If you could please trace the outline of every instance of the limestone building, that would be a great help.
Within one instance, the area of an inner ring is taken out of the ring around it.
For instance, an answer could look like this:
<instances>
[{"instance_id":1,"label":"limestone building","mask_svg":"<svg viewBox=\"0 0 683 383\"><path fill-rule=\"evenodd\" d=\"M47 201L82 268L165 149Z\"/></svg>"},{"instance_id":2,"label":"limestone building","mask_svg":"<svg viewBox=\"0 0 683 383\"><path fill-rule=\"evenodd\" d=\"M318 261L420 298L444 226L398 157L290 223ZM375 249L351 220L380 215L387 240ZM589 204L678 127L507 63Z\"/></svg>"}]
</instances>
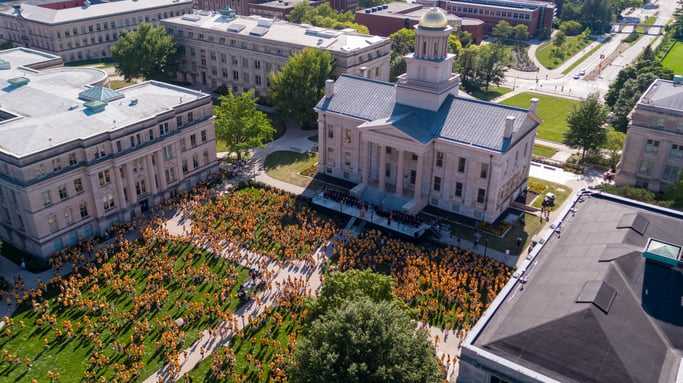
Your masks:
<instances>
[{"instance_id":1,"label":"limestone building","mask_svg":"<svg viewBox=\"0 0 683 383\"><path fill-rule=\"evenodd\" d=\"M262 96L267 93L269 75L284 65L292 54L307 47L323 49L333 54L336 74L346 73L359 74L364 73L372 79L385 80L389 78L389 64L392 42L387 38L362 34L348 30L331 30L253 16L239 16L230 10L218 12L200 11L194 14L166 19L161 22L184 49L185 55L182 59L177 79L202 89L211 90L224 86L236 92L254 89L256 94Z\"/></svg>"},{"instance_id":2,"label":"limestone building","mask_svg":"<svg viewBox=\"0 0 683 383\"><path fill-rule=\"evenodd\" d=\"M435 7L428 11L417 26L416 51L406 56L407 70L395 84L359 76L341 75L336 82L328 81L324 98L317 105L319 129L319 172L355 183L352 194L368 201L381 204L386 208L414 214L428 205L488 222L496 220L526 187L533 143L540 119L534 114L538 101L533 99L530 111L477 100L458 92L459 76L451 72L454 55L448 53L448 37L451 31L446 15Z\"/></svg>"},{"instance_id":3,"label":"limestone building","mask_svg":"<svg viewBox=\"0 0 683 383\"><path fill-rule=\"evenodd\" d=\"M631 185L647 188L656 192L665 191L667 187L679 180L682 174L683 164L683 76L675 76L674 81L657 79L642 96L631 113L629 126L621 160L618 166L616 180L617 185Z\"/></svg>"},{"instance_id":4,"label":"limestone building","mask_svg":"<svg viewBox=\"0 0 683 383\"><path fill-rule=\"evenodd\" d=\"M178 191L185 191L217 169L211 97L204 93L160 82L150 81L120 89L116 91L102 86L107 77L105 72L91 68L61 68L62 59L57 56L24 48L0 51L0 239L24 251L45 257L81 240L104 232L115 222L123 222L151 208Z\"/></svg>"},{"instance_id":5,"label":"limestone building","mask_svg":"<svg viewBox=\"0 0 683 383\"><path fill-rule=\"evenodd\" d=\"M75 0L37 5L21 4L0 12L0 41L10 42L18 46L38 49L62 57L65 62L103 58L111 56L110 48L122 33L133 30L142 22L158 23L162 19L192 12L192 0L126 0L107 2L91 2L87 0Z\"/></svg>"}]
</instances>

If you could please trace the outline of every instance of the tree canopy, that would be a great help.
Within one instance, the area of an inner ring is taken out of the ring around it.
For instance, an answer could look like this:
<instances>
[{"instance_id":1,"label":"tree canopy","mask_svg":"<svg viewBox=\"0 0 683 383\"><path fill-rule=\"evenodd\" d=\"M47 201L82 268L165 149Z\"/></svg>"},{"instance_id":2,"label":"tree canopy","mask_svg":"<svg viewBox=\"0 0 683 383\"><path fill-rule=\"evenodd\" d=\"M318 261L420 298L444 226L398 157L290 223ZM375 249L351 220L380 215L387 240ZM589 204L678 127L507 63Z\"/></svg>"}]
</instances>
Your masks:
<instances>
[{"instance_id":1,"label":"tree canopy","mask_svg":"<svg viewBox=\"0 0 683 383\"><path fill-rule=\"evenodd\" d=\"M394 301L374 302L366 297L355 301L346 301L340 306L326 313L312 323L309 332L298 341L293 364L289 372L289 380L294 383L326 382L331 383L378 383L382 382L413 383L432 383L442 382L441 369L435 355L435 351L425 330L416 328L416 325Z\"/></svg>"},{"instance_id":2,"label":"tree canopy","mask_svg":"<svg viewBox=\"0 0 683 383\"><path fill-rule=\"evenodd\" d=\"M393 284L391 277L373 272L369 270L349 270L344 272L335 272L328 275L325 280L316 303L316 312L323 313L341 306L345 300L356 300L362 297L366 297L375 302L386 301L390 301L394 299L392 288Z\"/></svg>"},{"instance_id":3,"label":"tree canopy","mask_svg":"<svg viewBox=\"0 0 683 383\"><path fill-rule=\"evenodd\" d=\"M673 15L673 21L671 25L672 32L675 37L680 39L683 38L683 0L678 0L678 6L675 11Z\"/></svg>"},{"instance_id":4,"label":"tree canopy","mask_svg":"<svg viewBox=\"0 0 683 383\"><path fill-rule=\"evenodd\" d=\"M282 115L292 118L296 122L304 126L310 126L314 121L314 107L324 94L325 81L329 78L333 68L333 58L329 52L313 48L307 48L292 55L281 70L271 76L270 96L275 106Z\"/></svg>"},{"instance_id":5,"label":"tree canopy","mask_svg":"<svg viewBox=\"0 0 683 383\"><path fill-rule=\"evenodd\" d=\"M569 129L566 133L564 143L571 147L582 149L582 159L587 151L595 150L601 147L605 144L607 136L604 127L607 117L607 110L600 102L598 94L591 94L570 113L567 119Z\"/></svg>"},{"instance_id":6,"label":"tree canopy","mask_svg":"<svg viewBox=\"0 0 683 383\"><path fill-rule=\"evenodd\" d=\"M488 88L492 84L500 84L504 77L504 72L510 61L510 54L506 47L498 43L479 46L472 45L462 50L456 63L456 70L460 73L463 85L469 90L478 89L482 87Z\"/></svg>"},{"instance_id":7,"label":"tree canopy","mask_svg":"<svg viewBox=\"0 0 683 383\"><path fill-rule=\"evenodd\" d=\"M249 149L262 146L266 142L273 138L275 131L267 115L256 108L256 100L253 91L249 91L236 96L231 92L224 95L219 98L219 103L215 110L216 119L215 124L216 134L217 138L225 142L229 152L237 154L238 158L241 158L242 153Z\"/></svg>"},{"instance_id":8,"label":"tree canopy","mask_svg":"<svg viewBox=\"0 0 683 383\"><path fill-rule=\"evenodd\" d=\"M149 23L142 23L137 26L137 29L121 35L111 48L112 56L116 63L116 70L128 80L137 77L142 77L146 79L163 80L174 79L179 51L172 36L168 34L162 26L156 26Z\"/></svg>"},{"instance_id":9,"label":"tree canopy","mask_svg":"<svg viewBox=\"0 0 683 383\"><path fill-rule=\"evenodd\" d=\"M369 33L367 27L363 25L355 23L355 15L351 12L338 12L327 3L322 4L318 6L312 6L305 1L297 4L292 10L288 16L288 21L296 23L305 23L320 27L336 29L352 28L358 32L363 33Z\"/></svg>"}]
</instances>

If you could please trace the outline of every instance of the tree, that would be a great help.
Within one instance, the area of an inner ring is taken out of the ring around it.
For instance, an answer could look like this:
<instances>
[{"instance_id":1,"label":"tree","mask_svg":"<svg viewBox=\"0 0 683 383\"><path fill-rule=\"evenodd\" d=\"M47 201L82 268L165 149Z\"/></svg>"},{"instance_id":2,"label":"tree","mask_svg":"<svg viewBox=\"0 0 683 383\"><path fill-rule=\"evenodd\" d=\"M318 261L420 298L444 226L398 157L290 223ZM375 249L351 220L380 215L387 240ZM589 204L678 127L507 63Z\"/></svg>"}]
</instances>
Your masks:
<instances>
[{"instance_id":1,"label":"tree","mask_svg":"<svg viewBox=\"0 0 683 383\"><path fill-rule=\"evenodd\" d=\"M672 185L665 191L664 198L665 200L670 201L672 208L679 209L683 209L683 178L683 174L679 171L678 175L680 177L677 182Z\"/></svg>"},{"instance_id":2,"label":"tree","mask_svg":"<svg viewBox=\"0 0 683 383\"><path fill-rule=\"evenodd\" d=\"M179 52L173 39L162 26L157 26L147 23L140 23L136 30L125 33L111 46L112 57L116 63L116 69L127 80L137 77L143 77L144 79L167 80L175 77Z\"/></svg>"},{"instance_id":3,"label":"tree","mask_svg":"<svg viewBox=\"0 0 683 383\"><path fill-rule=\"evenodd\" d=\"M564 32L562 31L558 31L555 35L553 39L553 45L554 45L558 48L560 48L566 41L566 36Z\"/></svg>"},{"instance_id":4,"label":"tree","mask_svg":"<svg viewBox=\"0 0 683 383\"><path fill-rule=\"evenodd\" d=\"M621 152L623 148L625 139L624 133L617 131L611 130L607 132L604 148L608 151L609 155L609 162L611 169L615 169L620 159Z\"/></svg>"},{"instance_id":5,"label":"tree","mask_svg":"<svg viewBox=\"0 0 683 383\"><path fill-rule=\"evenodd\" d=\"M356 301L348 301L314 321L309 332L298 342L294 358L294 362L289 372L289 380L294 383L310 383L317 382L339 383L411 382L432 383L442 382L441 369L435 355L435 350L429 339L425 330L417 329L415 324L395 302L374 302L366 298L362 298Z\"/></svg>"},{"instance_id":6,"label":"tree","mask_svg":"<svg viewBox=\"0 0 683 383\"><path fill-rule=\"evenodd\" d=\"M490 83L500 84L504 78L505 71L506 67L509 63L510 59L508 50L501 44L495 43L497 44L489 44L482 46L479 50L479 62L477 75L479 84L484 86L488 90Z\"/></svg>"},{"instance_id":7,"label":"tree","mask_svg":"<svg viewBox=\"0 0 683 383\"><path fill-rule=\"evenodd\" d=\"M355 17L353 13L349 12L339 12L326 3L314 7L305 2L303 2L296 5L292 10L288 16L288 21L296 23L305 23L320 27L335 29L352 28L358 32L367 34L368 30L366 26L355 23Z\"/></svg>"},{"instance_id":8,"label":"tree","mask_svg":"<svg viewBox=\"0 0 683 383\"><path fill-rule=\"evenodd\" d=\"M391 277L376 273L369 270L350 270L343 272L336 272L329 274L321 288L320 293L315 305L317 313L324 313L332 309L340 307L344 301L351 300L355 301L362 297L365 297L375 302L395 300L392 290L393 286L393 282Z\"/></svg>"},{"instance_id":9,"label":"tree","mask_svg":"<svg viewBox=\"0 0 683 383\"><path fill-rule=\"evenodd\" d=\"M612 19L616 16L615 8L610 4L609 0L584 0L581 9L581 21L594 32L599 33L607 33L611 28Z\"/></svg>"},{"instance_id":10,"label":"tree","mask_svg":"<svg viewBox=\"0 0 683 383\"><path fill-rule=\"evenodd\" d=\"M314 118L313 108L324 94L324 85L332 71L333 58L329 52L313 48L306 48L290 57L280 71L272 75L271 80L270 92L273 103L282 115L290 117L296 122L304 126L309 126L313 124Z\"/></svg>"},{"instance_id":11,"label":"tree","mask_svg":"<svg viewBox=\"0 0 683 383\"><path fill-rule=\"evenodd\" d=\"M529 35L528 26L524 24L519 24L514 27L514 39L520 41L525 41L529 39Z\"/></svg>"},{"instance_id":12,"label":"tree","mask_svg":"<svg viewBox=\"0 0 683 383\"><path fill-rule=\"evenodd\" d=\"M512 38L515 32L512 26L508 21L502 20L497 23L493 28L491 35L498 38L506 40Z\"/></svg>"},{"instance_id":13,"label":"tree","mask_svg":"<svg viewBox=\"0 0 683 383\"><path fill-rule=\"evenodd\" d=\"M362 9L363 8L368 8L384 4L391 2L391 0L359 0L358 3L358 7Z\"/></svg>"},{"instance_id":14,"label":"tree","mask_svg":"<svg viewBox=\"0 0 683 383\"><path fill-rule=\"evenodd\" d=\"M683 0L678 0L678 6L675 11L673 15L673 21L671 25L671 29L674 37L679 38L683 38Z\"/></svg>"},{"instance_id":15,"label":"tree","mask_svg":"<svg viewBox=\"0 0 683 383\"><path fill-rule=\"evenodd\" d=\"M215 122L216 136L225 143L230 153L236 153L238 158L241 159L242 153L249 149L261 146L275 135L275 130L267 116L256 108L256 100L253 91L249 91L236 96L230 92L224 95L219 98L219 104L215 109L216 118Z\"/></svg>"},{"instance_id":16,"label":"tree","mask_svg":"<svg viewBox=\"0 0 683 383\"><path fill-rule=\"evenodd\" d=\"M414 29L403 28L389 35L389 37L392 43L392 48L390 60L390 78L393 82L400 75L406 72L406 65L404 56L414 51L416 38L416 33Z\"/></svg>"},{"instance_id":17,"label":"tree","mask_svg":"<svg viewBox=\"0 0 683 383\"><path fill-rule=\"evenodd\" d=\"M577 35L583 31L583 25L577 21L573 20L568 20L560 23L559 29L566 35L570 36L574 36Z\"/></svg>"},{"instance_id":18,"label":"tree","mask_svg":"<svg viewBox=\"0 0 683 383\"><path fill-rule=\"evenodd\" d=\"M479 53L480 47L475 45L471 45L464 49L455 64L457 73L459 71L464 86L469 88L476 87L475 80L476 80L477 70L479 66Z\"/></svg>"},{"instance_id":19,"label":"tree","mask_svg":"<svg viewBox=\"0 0 683 383\"><path fill-rule=\"evenodd\" d=\"M567 121L569 129L565 136L564 143L571 147L581 149L581 160L585 157L586 152L597 149L604 145L606 138L606 131L603 127L607 118L607 110L600 102L598 94L590 94L588 98L580 103L568 116Z\"/></svg>"},{"instance_id":20,"label":"tree","mask_svg":"<svg viewBox=\"0 0 683 383\"><path fill-rule=\"evenodd\" d=\"M449 36L448 41L448 48L449 52L455 54L456 56L459 55L462 50L463 46L458 37L455 33L451 33Z\"/></svg>"}]
</instances>

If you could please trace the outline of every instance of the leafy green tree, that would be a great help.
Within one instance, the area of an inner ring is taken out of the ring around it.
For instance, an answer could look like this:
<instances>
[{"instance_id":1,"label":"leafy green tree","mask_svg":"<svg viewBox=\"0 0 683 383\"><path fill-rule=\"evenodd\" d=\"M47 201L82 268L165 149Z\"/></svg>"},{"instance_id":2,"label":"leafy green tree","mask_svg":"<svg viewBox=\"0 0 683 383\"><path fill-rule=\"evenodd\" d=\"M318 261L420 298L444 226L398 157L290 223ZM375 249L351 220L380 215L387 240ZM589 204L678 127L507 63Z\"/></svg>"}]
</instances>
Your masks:
<instances>
[{"instance_id":1,"label":"leafy green tree","mask_svg":"<svg viewBox=\"0 0 683 383\"><path fill-rule=\"evenodd\" d=\"M350 270L343 272L336 272L329 274L321 288L319 297L316 301L316 312L320 313L324 313L341 306L344 301L350 300L354 301L364 297L376 302L395 300L392 290L393 286L393 282L391 277L372 272L371 270Z\"/></svg>"},{"instance_id":2,"label":"leafy green tree","mask_svg":"<svg viewBox=\"0 0 683 383\"><path fill-rule=\"evenodd\" d=\"M581 9L581 20L584 24L586 26L597 33L603 33L608 32L611 28L611 22L616 16L615 8L610 4L610 0L584 0Z\"/></svg>"},{"instance_id":3,"label":"leafy green tree","mask_svg":"<svg viewBox=\"0 0 683 383\"><path fill-rule=\"evenodd\" d=\"M464 49L455 64L457 73L460 73L463 85L468 88L477 87L475 82L479 65L479 55L480 47L475 45L471 45Z\"/></svg>"},{"instance_id":4,"label":"leafy green tree","mask_svg":"<svg viewBox=\"0 0 683 383\"><path fill-rule=\"evenodd\" d=\"M611 169L615 169L620 159L621 152L623 148L625 139L625 134L621 132L613 130L607 132L606 140L604 147L608 152L609 156L609 162Z\"/></svg>"},{"instance_id":5,"label":"leafy green tree","mask_svg":"<svg viewBox=\"0 0 683 383\"><path fill-rule=\"evenodd\" d=\"M568 116L567 121L569 129L565 135L564 141L569 147L581 149L581 160L585 157L586 152L595 150L603 146L606 141L606 129L603 128L607 118L607 110L600 102L598 94L590 94L588 98L580 103Z\"/></svg>"},{"instance_id":6,"label":"leafy green tree","mask_svg":"<svg viewBox=\"0 0 683 383\"><path fill-rule=\"evenodd\" d=\"M457 35L455 33L451 33L449 36L448 41L448 47L449 52L455 54L456 56L459 55L463 48L462 44L459 39Z\"/></svg>"},{"instance_id":7,"label":"leafy green tree","mask_svg":"<svg viewBox=\"0 0 683 383\"><path fill-rule=\"evenodd\" d=\"M126 33L119 37L116 43L112 45L111 50L117 71L127 80L138 77L146 79L165 80L175 78L179 51L172 36L168 34L162 26L156 26L149 23L142 23L134 30Z\"/></svg>"},{"instance_id":8,"label":"leafy green tree","mask_svg":"<svg viewBox=\"0 0 683 383\"><path fill-rule=\"evenodd\" d=\"M498 38L507 40L512 38L515 32L513 26L508 22L504 20L500 20L492 29L491 35Z\"/></svg>"},{"instance_id":9,"label":"leafy green tree","mask_svg":"<svg viewBox=\"0 0 683 383\"><path fill-rule=\"evenodd\" d=\"M333 56L328 52L313 48L306 48L291 56L279 72L272 75L271 80L270 93L273 103L282 115L287 116L303 126L311 126L314 121L314 113L313 108L324 94L324 83L330 77L333 67Z\"/></svg>"},{"instance_id":10,"label":"leafy green tree","mask_svg":"<svg viewBox=\"0 0 683 383\"><path fill-rule=\"evenodd\" d=\"M348 301L314 321L308 333L297 344L293 364L289 371L289 380L294 383L315 383L319 382L336 383L377 383L384 382L407 383L442 383L441 368L435 356L435 350L429 339L425 330L417 329L415 324L395 302L374 302L365 297L355 301Z\"/></svg>"},{"instance_id":11,"label":"leafy green tree","mask_svg":"<svg viewBox=\"0 0 683 383\"><path fill-rule=\"evenodd\" d=\"M678 0L678 6L675 11L673 15L673 21L671 25L671 29L674 36L675 37L680 39L683 38L683 0Z\"/></svg>"},{"instance_id":12,"label":"leafy green tree","mask_svg":"<svg viewBox=\"0 0 683 383\"><path fill-rule=\"evenodd\" d=\"M566 34L562 31L558 31L555 35L553 39L553 45L557 47L558 48L562 47L566 41Z\"/></svg>"},{"instance_id":13,"label":"leafy green tree","mask_svg":"<svg viewBox=\"0 0 683 383\"><path fill-rule=\"evenodd\" d=\"M664 198L665 200L670 201L671 207L677 209L683 209L683 177L681 177L677 182L672 185L665 191ZM681 172L679 172L679 176L683 176Z\"/></svg>"},{"instance_id":14,"label":"leafy green tree","mask_svg":"<svg viewBox=\"0 0 683 383\"><path fill-rule=\"evenodd\" d=\"M414 29L410 28L403 28L389 35L389 37L392 43L392 48L390 60L390 80L395 81L397 77L406 72L406 64L404 56L414 51L415 49L416 33Z\"/></svg>"},{"instance_id":15,"label":"leafy green tree","mask_svg":"<svg viewBox=\"0 0 683 383\"><path fill-rule=\"evenodd\" d=\"M366 26L355 23L355 15L351 12L338 12L327 3L313 7L305 1L296 5L292 10L288 16L288 21L296 23L305 23L324 28L337 29L351 28L360 33L369 33Z\"/></svg>"},{"instance_id":16,"label":"leafy green tree","mask_svg":"<svg viewBox=\"0 0 683 383\"><path fill-rule=\"evenodd\" d=\"M568 20L560 23L559 29L564 33L569 36L573 36L577 35L582 32L583 28L583 25L577 21L573 20Z\"/></svg>"},{"instance_id":17,"label":"leafy green tree","mask_svg":"<svg viewBox=\"0 0 683 383\"><path fill-rule=\"evenodd\" d=\"M482 46L479 50L479 55L477 76L480 85L485 87L488 90L490 83L500 84L504 78L505 70L510 61L509 51L501 44L495 43L497 44L489 44Z\"/></svg>"},{"instance_id":18,"label":"leafy green tree","mask_svg":"<svg viewBox=\"0 0 683 383\"><path fill-rule=\"evenodd\" d=\"M521 41L525 41L529 39L529 35L528 26L524 24L519 24L513 27L514 31L513 38L516 40Z\"/></svg>"},{"instance_id":19,"label":"leafy green tree","mask_svg":"<svg viewBox=\"0 0 683 383\"><path fill-rule=\"evenodd\" d=\"M359 0L358 3L358 7L361 8L368 8L373 7L391 2L391 0Z\"/></svg>"},{"instance_id":20,"label":"leafy green tree","mask_svg":"<svg viewBox=\"0 0 683 383\"><path fill-rule=\"evenodd\" d=\"M461 45L461 46L465 48L471 45L474 41L474 39L471 33L466 31L459 31L456 33Z\"/></svg>"},{"instance_id":21,"label":"leafy green tree","mask_svg":"<svg viewBox=\"0 0 683 383\"><path fill-rule=\"evenodd\" d=\"M224 95L219 98L219 103L214 112L216 116L215 123L216 137L226 143L229 153L236 153L238 158L241 159L242 154L249 149L262 146L266 142L272 139L275 133L275 130L266 114L258 110L256 106L256 100L253 91L249 91L236 96L230 92Z\"/></svg>"}]
</instances>

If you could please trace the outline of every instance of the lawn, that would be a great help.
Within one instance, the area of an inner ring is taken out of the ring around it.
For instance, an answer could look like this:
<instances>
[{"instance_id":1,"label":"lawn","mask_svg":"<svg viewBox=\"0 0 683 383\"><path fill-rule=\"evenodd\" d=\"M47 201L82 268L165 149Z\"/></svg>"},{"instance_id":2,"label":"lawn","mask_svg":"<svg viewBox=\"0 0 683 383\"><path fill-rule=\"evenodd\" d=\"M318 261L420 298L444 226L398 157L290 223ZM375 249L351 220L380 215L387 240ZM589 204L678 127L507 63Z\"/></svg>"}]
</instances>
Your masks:
<instances>
[{"instance_id":1,"label":"lawn","mask_svg":"<svg viewBox=\"0 0 683 383\"><path fill-rule=\"evenodd\" d=\"M35 303L24 302L0 333L0 380L16 382L47 381L72 382L101 380L106 381L127 381L145 378L175 357L179 351L193 343L204 329L214 325L238 307L237 290L248 275L247 270L190 245L151 240L144 243L122 243L122 248L102 264L61 279L43 290L42 297L35 296ZM176 321L181 317L185 323L179 325Z\"/></svg>"},{"instance_id":2,"label":"lawn","mask_svg":"<svg viewBox=\"0 0 683 383\"><path fill-rule=\"evenodd\" d=\"M70 62L64 64L65 66L84 67L91 67L101 69L110 67L114 67L116 63L110 58L104 58L100 59L83 60Z\"/></svg>"},{"instance_id":3,"label":"lawn","mask_svg":"<svg viewBox=\"0 0 683 383\"><path fill-rule=\"evenodd\" d=\"M562 74L566 75L570 73L578 66L590 57L597 51L602 47L602 43L597 44L578 59L576 60L571 64L564 70L563 69Z\"/></svg>"},{"instance_id":4,"label":"lawn","mask_svg":"<svg viewBox=\"0 0 683 383\"><path fill-rule=\"evenodd\" d=\"M561 207L567 198L571 195L572 191L570 187L532 177L529 177L527 189L539 195L531 203L532 207L541 208L544 196L548 193L552 193L556 195L555 204L550 210L555 210Z\"/></svg>"},{"instance_id":5,"label":"lawn","mask_svg":"<svg viewBox=\"0 0 683 383\"><path fill-rule=\"evenodd\" d=\"M508 93L513 90L510 88L499 86L490 86L488 90L485 89L477 90L468 93L477 98L482 100L489 101Z\"/></svg>"},{"instance_id":6,"label":"lawn","mask_svg":"<svg viewBox=\"0 0 683 383\"><path fill-rule=\"evenodd\" d=\"M295 307L278 307L264 314L262 321L249 326L240 334L231 339L230 343L201 362L188 374L191 382L210 382L214 383L225 382L257 382L262 383L277 381L277 377L284 373L284 367L295 348L297 337L301 332L304 321L301 315L302 305ZM234 366L231 372L219 367L221 358L226 353L234 355ZM219 371L227 374L221 378L215 374ZM215 364L216 368L212 368Z\"/></svg>"},{"instance_id":7,"label":"lawn","mask_svg":"<svg viewBox=\"0 0 683 383\"><path fill-rule=\"evenodd\" d=\"M112 80L110 81L109 82L109 86L110 88L115 90L136 84L136 82L135 81L117 80Z\"/></svg>"},{"instance_id":8,"label":"lawn","mask_svg":"<svg viewBox=\"0 0 683 383\"><path fill-rule=\"evenodd\" d=\"M537 133L538 138L556 142L563 142L564 135L568 128L566 120L573 108L580 101L530 92L524 92L503 101L500 103L507 105L528 108L530 104L530 99L535 97L540 100L537 112L538 115L543 121L539 127Z\"/></svg>"},{"instance_id":9,"label":"lawn","mask_svg":"<svg viewBox=\"0 0 683 383\"><path fill-rule=\"evenodd\" d=\"M676 74L683 75L683 41L677 41L667 54L662 61L663 66L672 70Z\"/></svg>"},{"instance_id":10,"label":"lawn","mask_svg":"<svg viewBox=\"0 0 683 383\"><path fill-rule=\"evenodd\" d=\"M267 174L275 179L299 186L303 187L307 187L313 179L309 176L305 175L309 169L317 164L318 158L317 154L308 154L289 151L277 151L268 155L265 160L264 165Z\"/></svg>"},{"instance_id":11,"label":"lawn","mask_svg":"<svg viewBox=\"0 0 683 383\"><path fill-rule=\"evenodd\" d=\"M560 47L560 51L564 54L562 56L558 56L554 53L556 48L552 41L549 41L540 46L536 51L536 57L541 64L548 69L554 69L560 66L565 62L573 57L577 53L590 44L593 40L589 39L585 39L580 35L575 36L566 37L566 42Z\"/></svg>"},{"instance_id":12,"label":"lawn","mask_svg":"<svg viewBox=\"0 0 683 383\"><path fill-rule=\"evenodd\" d=\"M540 157L549 158L553 157L558 151L557 149L547 146L539 144L534 144L533 149L533 155L536 156Z\"/></svg>"}]
</instances>

